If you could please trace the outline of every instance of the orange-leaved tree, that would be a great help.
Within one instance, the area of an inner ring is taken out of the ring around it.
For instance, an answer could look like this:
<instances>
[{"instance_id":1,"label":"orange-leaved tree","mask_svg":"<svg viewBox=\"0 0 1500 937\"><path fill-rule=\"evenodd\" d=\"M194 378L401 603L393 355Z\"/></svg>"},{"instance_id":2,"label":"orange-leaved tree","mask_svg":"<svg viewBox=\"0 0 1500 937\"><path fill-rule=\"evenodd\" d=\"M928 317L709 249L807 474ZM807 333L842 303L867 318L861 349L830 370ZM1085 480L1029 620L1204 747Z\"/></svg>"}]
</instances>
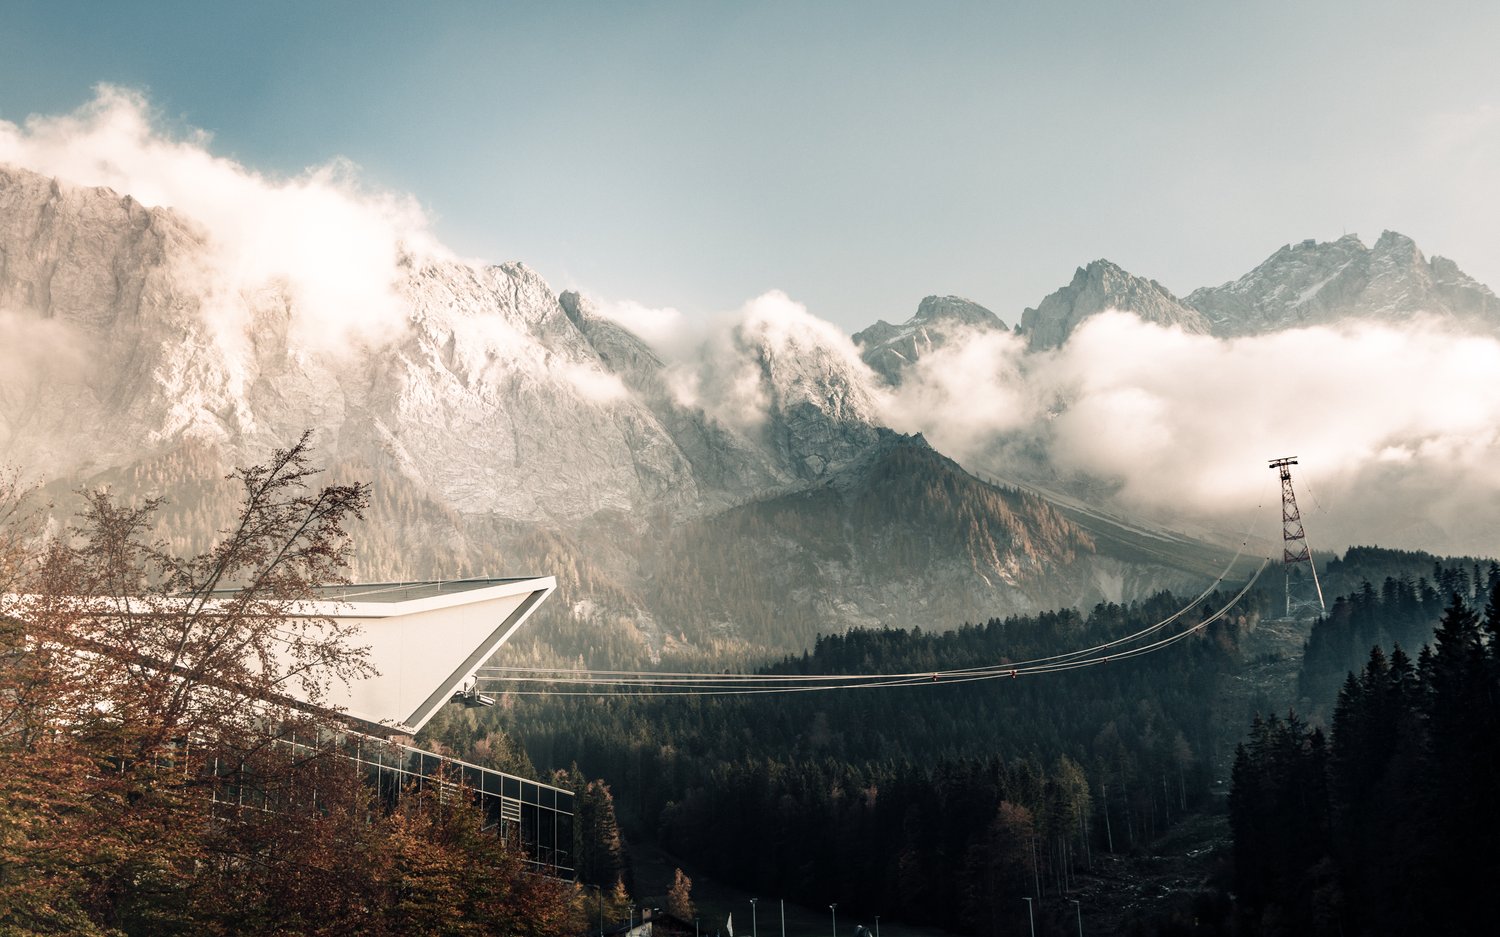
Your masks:
<instances>
[{"instance_id":1,"label":"orange-leaved tree","mask_svg":"<svg viewBox=\"0 0 1500 937\"><path fill-rule=\"evenodd\" d=\"M11 475L0 482L0 933L406 933L419 926L457 933L511 933L549 937L577 930L575 888L532 872L521 853L482 828L484 818L460 788L442 784L402 796L393 810L368 787L356 763L337 754L345 733L334 712L316 705L336 682L358 679L371 671L357 634L336 619L311 617L306 602L344 578L351 546L345 523L361 517L370 493L364 484L315 485L308 437L227 478L240 492L240 511L214 546L199 555L175 557L153 531L161 500L125 505L107 491L84 491L77 524L61 535L46 536L45 512Z\"/></svg>"},{"instance_id":2,"label":"orange-leaved tree","mask_svg":"<svg viewBox=\"0 0 1500 937\"><path fill-rule=\"evenodd\" d=\"M174 557L152 531L159 498L129 506L105 490L84 490L76 524L59 537L40 538L39 511L13 476L0 491L3 563L5 663L0 675L0 744L10 764L3 782L12 811L0 842L0 925L26 930L78 929L84 919L104 928L166 932L191 926L194 888L225 823L208 807L221 789L254 790L262 805L305 763L275 743L292 731L306 738L330 737L329 714L305 705L320 700L332 682L365 676L369 667L346 624L297 612L322 586L343 581L350 544L344 523L360 517L369 493L364 484L313 486L308 436L227 478L241 489L239 516L207 553Z\"/></svg>"}]
</instances>

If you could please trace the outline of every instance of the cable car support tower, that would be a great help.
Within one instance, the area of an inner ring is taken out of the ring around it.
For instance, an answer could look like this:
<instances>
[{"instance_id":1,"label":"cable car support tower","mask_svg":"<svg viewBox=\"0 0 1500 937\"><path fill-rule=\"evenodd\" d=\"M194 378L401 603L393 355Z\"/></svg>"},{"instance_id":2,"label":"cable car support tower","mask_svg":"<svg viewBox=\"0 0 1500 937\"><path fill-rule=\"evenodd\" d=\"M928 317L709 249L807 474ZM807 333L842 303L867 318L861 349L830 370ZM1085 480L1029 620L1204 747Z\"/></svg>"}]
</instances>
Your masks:
<instances>
[{"instance_id":1,"label":"cable car support tower","mask_svg":"<svg viewBox=\"0 0 1500 937\"><path fill-rule=\"evenodd\" d=\"M1286 616L1289 619L1310 618L1325 612L1325 603L1293 490L1290 467L1297 464L1296 456L1270 460L1269 467L1278 469L1281 484L1283 536L1284 543L1283 566L1285 577ZM1305 563L1306 573L1301 569Z\"/></svg>"}]
</instances>

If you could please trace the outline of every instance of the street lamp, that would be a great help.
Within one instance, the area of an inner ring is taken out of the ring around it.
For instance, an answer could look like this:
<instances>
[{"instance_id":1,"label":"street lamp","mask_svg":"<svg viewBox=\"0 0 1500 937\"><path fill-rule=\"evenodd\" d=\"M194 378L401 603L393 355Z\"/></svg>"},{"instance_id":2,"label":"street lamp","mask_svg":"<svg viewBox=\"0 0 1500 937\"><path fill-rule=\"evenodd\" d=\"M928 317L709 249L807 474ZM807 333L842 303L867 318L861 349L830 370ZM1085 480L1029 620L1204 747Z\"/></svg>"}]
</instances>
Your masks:
<instances>
[{"instance_id":1,"label":"street lamp","mask_svg":"<svg viewBox=\"0 0 1500 937\"><path fill-rule=\"evenodd\" d=\"M879 923L880 917L878 914L874 916L875 924L876 937L879 937L880 933Z\"/></svg>"},{"instance_id":2,"label":"street lamp","mask_svg":"<svg viewBox=\"0 0 1500 937\"><path fill-rule=\"evenodd\" d=\"M837 937L836 916L836 903L834 903L829 905L832 918L832 933L833 937Z\"/></svg>"},{"instance_id":3,"label":"street lamp","mask_svg":"<svg viewBox=\"0 0 1500 937\"><path fill-rule=\"evenodd\" d=\"M700 917L695 914L694 924L695 922L695 937L700 937L699 930L699 925Z\"/></svg>"},{"instance_id":4,"label":"street lamp","mask_svg":"<svg viewBox=\"0 0 1500 937\"><path fill-rule=\"evenodd\" d=\"M1075 905L1075 910L1077 921L1077 925L1079 937L1083 937L1083 933L1081 923L1081 905L1079 900L1075 899L1067 899Z\"/></svg>"},{"instance_id":5,"label":"street lamp","mask_svg":"<svg viewBox=\"0 0 1500 937\"><path fill-rule=\"evenodd\" d=\"M758 898L750 898L749 902L752 908L752 937L758 937L757 924L756 909Z\"/></svg>"},{"instance_id":6,"label":"street lamp","mask_svg":"<svg viewBox=\"0 0 1500 937\"><path fill-rule=\"evenodd\" d=\"M1033 910L1033 898L1029 897L1023 897L1022 900L1026 901L1028 905L1028 916L1030 924L1031 937L1035 937L1035 928Z\"/></svg>"},{"instance_id":7,"label":"street lamp","mask_svg":"<svg viewBox=\"0 0 1500 937\"><path fill-rule=\"evenodd\" d=\"M599 929L600 937L604 937L604 920L603 916L604 908L602 894L602 887L598 885L592 885L585 882L585 888L593 888L598 894L598 901Z\"/></svg>"}]
</instances>

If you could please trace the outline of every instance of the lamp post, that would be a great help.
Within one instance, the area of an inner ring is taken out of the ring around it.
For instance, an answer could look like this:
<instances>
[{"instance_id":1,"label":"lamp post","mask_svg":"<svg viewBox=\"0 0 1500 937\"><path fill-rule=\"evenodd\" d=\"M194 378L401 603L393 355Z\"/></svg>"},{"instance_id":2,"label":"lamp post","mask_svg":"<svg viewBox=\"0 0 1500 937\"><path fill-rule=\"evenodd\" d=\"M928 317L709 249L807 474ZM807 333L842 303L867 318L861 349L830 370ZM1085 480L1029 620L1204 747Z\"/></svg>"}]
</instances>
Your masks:
<instances>
[{"instance_id":1,"label":"lamp post","mask_svg":"<svg viewBox=\"0 0 1500 937\"><path fill-rule=\"evenodd\" d=\"M878 914L874 916L875 924L876 937L880 937L880 932L879 923L880 917Z\"/></svg>"},{"instance_id":2,"label":"lamp post","mask_svg":"<svg viewBox=\"0 0 1500 937\"><path fill-rule=\"evenodd\" d=\"M1077 920L1077 926L1079 937L1082 937L1083 933L1081 923L1081 905L1079 900L1075 899L1068 899L1075 907L1075 912Z\"/></svg>"},{"instance_id":3,"label":"lamp post","mask_svg":"<svg viewBox=\"0 0 1500 937\"><path fill-rule=\"evenodd\" d=\"M699 930L699 925L700 917L695 915L694 924L695 922L695 937L700 937Z\"/></svg>"},{"instance_id":4,"label":"lamp post","mask_svg":"<svg viewBox=\"0 0 1500 937\"><path fill-rule=\"evenodd\" d=\"M781 936L782 937L786 937L785 913L784 910L784 899L780 899Z\"/></svg>"},{"instance_id":5,"label":"lamp post","mask_svg":"<svg viewBox=\"0 0 1500 937\"><path fill-rule=\"evenodd\" d=\"M832 918L832 932L833 937L837 937L836 918L836 903L834 903L829 905Z\"/></svg>"},{"instance_id":6,"label":"lamp post","mask_svg":"<svg viewBox=\"0 0 1500 937\"><path fill-rule=\"evenodd\" d=\"M752 908L752 937L758 937L756 909L758 898L750 898L749 902Z\"/></svg>"},{"instance_id":7,"label":"lamp post","mask_svg":"<svg viewBox=\"0 0 1500 937\"><path fill-rule=\"evenodd\" d=\"M604 937L604 919L603 914L604 910L602 894L602 887L598 885L593 885L585 883L585 888L593 888L598 895L598 905L599 929L600 937Z\"/></svg>"},{"instance_id":8,"label":"lamp post","mask_svg":"<svg viewBox=\"0 0 1500 937\"><path fill-rule=\"evenodd\" d=\"M1028 906L1028 917L1030 924L1031 937L1035 937L1035 929L1033 909L1033 898L1029 897L1023 897L1023 900L1027 902Z\"/></svg>"}]
</instances>

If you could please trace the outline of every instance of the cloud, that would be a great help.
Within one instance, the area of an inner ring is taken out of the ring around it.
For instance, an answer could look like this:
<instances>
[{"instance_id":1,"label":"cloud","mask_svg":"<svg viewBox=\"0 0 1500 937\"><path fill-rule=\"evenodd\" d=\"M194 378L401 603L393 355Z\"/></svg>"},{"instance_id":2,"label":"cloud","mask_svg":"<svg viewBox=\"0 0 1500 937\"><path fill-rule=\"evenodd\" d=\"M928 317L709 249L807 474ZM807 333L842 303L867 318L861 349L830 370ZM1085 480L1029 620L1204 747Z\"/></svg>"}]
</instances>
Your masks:
<instances>
[{"instance_id":1,"label":"cloud","mask_svg":"<svg viewBox=\"0 0 1500 937\"><path fill-rule=\"evenodd\" d=\"M242 324L246 296L271 286L289 293L293 302L296 337L306 344L335 349L354 336L376 341L404 322L405 312L395 293L401 255L444 256L419 205L411 198L369 189L359 181L357 166L340 159L287 178L273 178L210 152L211 135L199 130L173 135L139 92L101 84L92 101L68 115L30 117L21 125L0 120L0 160L80 186L107 186L146 205L171 209L206 231L209 250L203 283L210 315L221 317L231 329Z\"/></svg>"},{"instance_id":2,"label":"cloud","mask_svg":"<svg viewBox=\"0 0 1500 937\"><path fill-rule=\"evenodd\" d=\"M623 327L662 353L675 357L672 351L680 348L685 342L692 343L696 330L691 327L692 321L676 308L653 308L631 300L606 301L597 306L597 314Z\"/></svg>"},{"instance_id":3,"label":"cloud","mask_svg":"<svg viewBox=\"0 0 1500 937\"><path fill-rule=\"evenodd\" d=\"M63 324L54 320L19 314L0 308L0 442L8 448L43 412L57 395L56 388L60 385L79 381L89 362Z\"/></svg>"},{"instance_id":4,"label":"cloud","mask_svg":"<svg viewBox=\"0 0 1500 937\"><path fill-rule=\"evenodd\" d=\"M1279 488L1266 460L1283 456L1301 458L1293 479L1302 482L1310 536L1321 537L1323 547L1365 542L1495 554L1500 526L1500 340L1464 333L1427 318L1401 325L1362 322L1224 341L1151 325L1130 314L1111 312L1091 318L1058 351L1027 356L1005 335L952 343L920 361L890 403L887 413L898 428L924 431L935 446L982 472L1034 478L1040 464L1064 479L1090 478L1110 483L1120 507L1157 516L1204 520L1240 530L1258 511L1264 535L1276 536L1271 504L1279 504Z\"/></svg>"},{"instance_id":5,"label":"cloud","mask_svg":"<svg viewBox=\"0 0 1500 937\"><path fill-rule=\"evenodd\" d=\"M773 406L788 407L805 400L824 408L833 396L846 417L876 419L873 395L864 389L874 387L874 376L860 358L850 337L777 289L753 298L735 311L701 316L684 316L674 310L630 313L648 324L645 337L666 363L666 383L680 405L701 410L718 421L745 433L762 427ZM610 316L625 325L630 317L616 313ZM605 309L630 308L621 304L606 304Z\"/></svg>"},{"instance_id":6,"label":"cloud","mask_svg":"<svg viewBox=\"0 0 1500 937\"><path fill-rule=\"evenodd\" d=\"M1008 332L962 329L948 336L945 344L919 357L906 373L900 388L885 399L884 418L893 427L909 433L922 432L941 450L959 459L974 462L994 448L1001 439L1018 435L1042 417L1045 405L1028 382L1025 341Z\"/></svg>"},{"instance_id":7,"label":"cloud","mask_svg":"<svg viewBox=\"0 0 1500 937\"><path fill-rule=\"evenodd\" d=\"M598 367L575 362L565 362L556 366L559 376L588 401L597 404L608 404L623 400L630 394L618 376L602 371Z\"/></svg>"}]
</instances>

